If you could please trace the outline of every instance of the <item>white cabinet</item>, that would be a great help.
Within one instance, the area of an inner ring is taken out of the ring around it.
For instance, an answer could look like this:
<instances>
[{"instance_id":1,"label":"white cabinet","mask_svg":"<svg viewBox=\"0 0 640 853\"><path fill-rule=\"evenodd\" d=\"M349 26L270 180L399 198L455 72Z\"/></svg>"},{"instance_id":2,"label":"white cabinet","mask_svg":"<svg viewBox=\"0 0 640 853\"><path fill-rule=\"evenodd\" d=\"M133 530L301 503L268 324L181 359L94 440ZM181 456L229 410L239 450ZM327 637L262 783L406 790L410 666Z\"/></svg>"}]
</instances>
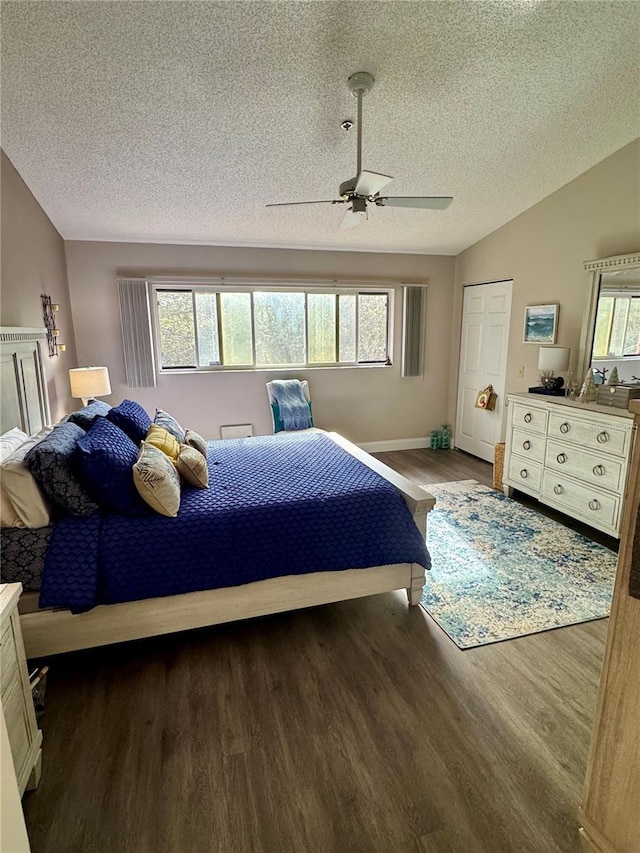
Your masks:
<instances>
[{"instance_id":1,"label":"white cabinet","mask_svg":"<svg viewBox=\"0 0 640 853\"><path fill-rule=\"evenodd\" d=\"M635 430L633 418L629 412L539 395L512 394L508 396L508 420L503 481L507 493L516 488L573 517L615 537L619 537L624 494Z\"/></svg>"},{"instance_id":2,"label":"white cabinet","mask_svg":"<svg viewBox=\"0 0 640 853\"><path fill-rule=\"evenodd\" d=\"M0 584L0 693L19 793L37 786L40 776L42 734L37 725L29 681L27 666L18 610L18 602L22 588L21 584Z\"/></svg>"}]
</instances>

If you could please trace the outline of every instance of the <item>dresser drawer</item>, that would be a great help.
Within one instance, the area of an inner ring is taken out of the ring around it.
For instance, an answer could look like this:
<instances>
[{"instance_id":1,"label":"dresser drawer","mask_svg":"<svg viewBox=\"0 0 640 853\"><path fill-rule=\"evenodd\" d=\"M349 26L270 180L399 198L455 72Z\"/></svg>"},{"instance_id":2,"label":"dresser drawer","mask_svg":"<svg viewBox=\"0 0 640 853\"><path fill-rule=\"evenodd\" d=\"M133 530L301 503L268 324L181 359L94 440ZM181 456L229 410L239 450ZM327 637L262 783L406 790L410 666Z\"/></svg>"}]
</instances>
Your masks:
<instances>
[{"instance_id":1,"label":"dresser drawer","mask_svg":"<svg viewBox=\"0 0 640 853\"><path fill-rule=\"evenodd\" d=\"M508 478L514 488L518 488L518 484L521 484L523 489L537 492L540 490L542 477L542 465L535 462L530 459L519 457L512 454L509 459Z\"/></svg>"},{"instance_id":2,"label":"dresser drawer","mask_svg":"<svg viewBox=\"0 0 640 853\"><path fill-rule=\"evenodd\" d=\"M550 438L556 438L588 448L611 454L623 455L627 453L631 437L631 432L619 426L606 416L589 420L573 417L570 413L552 412L550 416L548 434Z\"/></svg>"},{"instance_id":3,"label":"dresser drawer","mask_svg":"<svg viewBox=\"0 0 640 853\"><path fill-rule=\"evenodd\" d=\"M618 518L620 499L584 484L576 482L569 478L551 471L545 471L542 486L542 496L544 500L560 507L565 507L573 515L578 515L589 523L599 527L616 528Z\"/></svg>"},{"instance_id":4,"label":"dresser drawer","mask_svg":"<svg viewBox=\"0 0 640 853\"><path fill-rule=\"evenodd\" d=\"M541 462L544 461L546 440L544 436L539 434L529 432L524 430L514 429L512 433L511 452L525 458Z\"/></svg>"},{"instance_id":5,"label":"dresser drawer","mask_svg":"<svg viewBox=\"0 0 640 853\"><path fill-rule=\"evenodd\" d=\"M544 409L518 403L514 403L511 418L511 423L514 428L540 434L545 434L547 430L548 412Z\"/></svg>"},{"instance_id":6,"label":"dresser drawer","mask_svg":"<svg viewBox=\"0 0 640 853\"><path fill-rule=\"evenodd\" d=\"M546 467L582 480L591 485L620 493L624 477L625 466L621 460L592 452L583 450L564 442L559 442L548 440L545 461Z\"/></svg>"},{"instance_id":7,"label":"dresser drawer","mask_svg":"<svg viewBox=\"0 0 640 853\"><path fill-rule=\"evenodd\" d=\"M8 624L0 639L0 693L3 697L7 689L12 682L17 679L18 668L16 647L11 624Z\"/></svg>"}]
</instances>

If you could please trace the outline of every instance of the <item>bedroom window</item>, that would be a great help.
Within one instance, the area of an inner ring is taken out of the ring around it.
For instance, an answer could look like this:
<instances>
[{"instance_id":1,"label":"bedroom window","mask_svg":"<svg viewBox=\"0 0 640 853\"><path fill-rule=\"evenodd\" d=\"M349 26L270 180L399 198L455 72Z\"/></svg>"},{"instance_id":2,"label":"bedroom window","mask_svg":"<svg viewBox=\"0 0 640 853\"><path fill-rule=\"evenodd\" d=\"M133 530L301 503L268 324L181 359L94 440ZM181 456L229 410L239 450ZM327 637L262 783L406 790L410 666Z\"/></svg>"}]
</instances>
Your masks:
<instances>
[{"instance_id":1,"label":"bedroom window","mask_svg":"<svg viewBox=\"0 0 640 853\"><path fill-rule=\"evenodd\" d=\"M364 365L389 363L389 291L339 291L281 289L227 290L199 287L168 287L156 285L154 289L156 312L155 318L160 368L164 370L197 370Z\"/></svg>"}]
</instances>

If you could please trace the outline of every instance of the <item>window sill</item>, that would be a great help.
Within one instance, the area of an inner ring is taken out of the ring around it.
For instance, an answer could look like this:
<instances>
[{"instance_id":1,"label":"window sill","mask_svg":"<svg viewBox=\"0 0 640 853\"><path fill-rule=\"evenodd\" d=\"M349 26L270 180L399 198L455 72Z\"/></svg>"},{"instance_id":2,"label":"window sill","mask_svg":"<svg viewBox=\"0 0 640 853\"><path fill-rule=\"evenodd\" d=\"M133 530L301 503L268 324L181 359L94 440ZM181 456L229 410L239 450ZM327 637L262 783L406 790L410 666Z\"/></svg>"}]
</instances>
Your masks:
<instances>
[{"instance_id":1,"label":"window sill","mask_svg":"<svg viewBox=\"0 0 640 853\"><path fill-rule=\"evenodd\" d=\"M264 374L338 370L387 369L394 365L376 363L376 364L303 366L279 367L262 367L258 368L240 367L216 367L192 369L188 368L182 369L164 368L157 371L159 376L168 375L226 374L249 373L259 373Z\"/></svg>"}]
</instances>

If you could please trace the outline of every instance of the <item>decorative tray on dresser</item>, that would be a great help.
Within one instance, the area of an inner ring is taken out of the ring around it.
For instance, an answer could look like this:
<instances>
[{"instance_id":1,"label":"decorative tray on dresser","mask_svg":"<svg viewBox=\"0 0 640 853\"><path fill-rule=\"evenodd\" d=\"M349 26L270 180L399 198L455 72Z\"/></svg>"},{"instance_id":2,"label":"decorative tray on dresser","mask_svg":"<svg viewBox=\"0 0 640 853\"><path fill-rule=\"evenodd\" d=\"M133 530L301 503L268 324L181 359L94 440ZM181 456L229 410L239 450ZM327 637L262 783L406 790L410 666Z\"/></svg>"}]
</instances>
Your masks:
<instances>
[{"instance_id":1,"label":"decorative tray on dresser","mask_svg":"<svg viewBox=\"0 0 640 853\"><path fill-rule=\"evenodd\" d=\"M510 495L513 487L575 518L619 539L624 494L635 430L633 416L627 410L525 393L514 393L507 396L508 416L503 480L505 493Z\"/></svg>"}]
</instances>

